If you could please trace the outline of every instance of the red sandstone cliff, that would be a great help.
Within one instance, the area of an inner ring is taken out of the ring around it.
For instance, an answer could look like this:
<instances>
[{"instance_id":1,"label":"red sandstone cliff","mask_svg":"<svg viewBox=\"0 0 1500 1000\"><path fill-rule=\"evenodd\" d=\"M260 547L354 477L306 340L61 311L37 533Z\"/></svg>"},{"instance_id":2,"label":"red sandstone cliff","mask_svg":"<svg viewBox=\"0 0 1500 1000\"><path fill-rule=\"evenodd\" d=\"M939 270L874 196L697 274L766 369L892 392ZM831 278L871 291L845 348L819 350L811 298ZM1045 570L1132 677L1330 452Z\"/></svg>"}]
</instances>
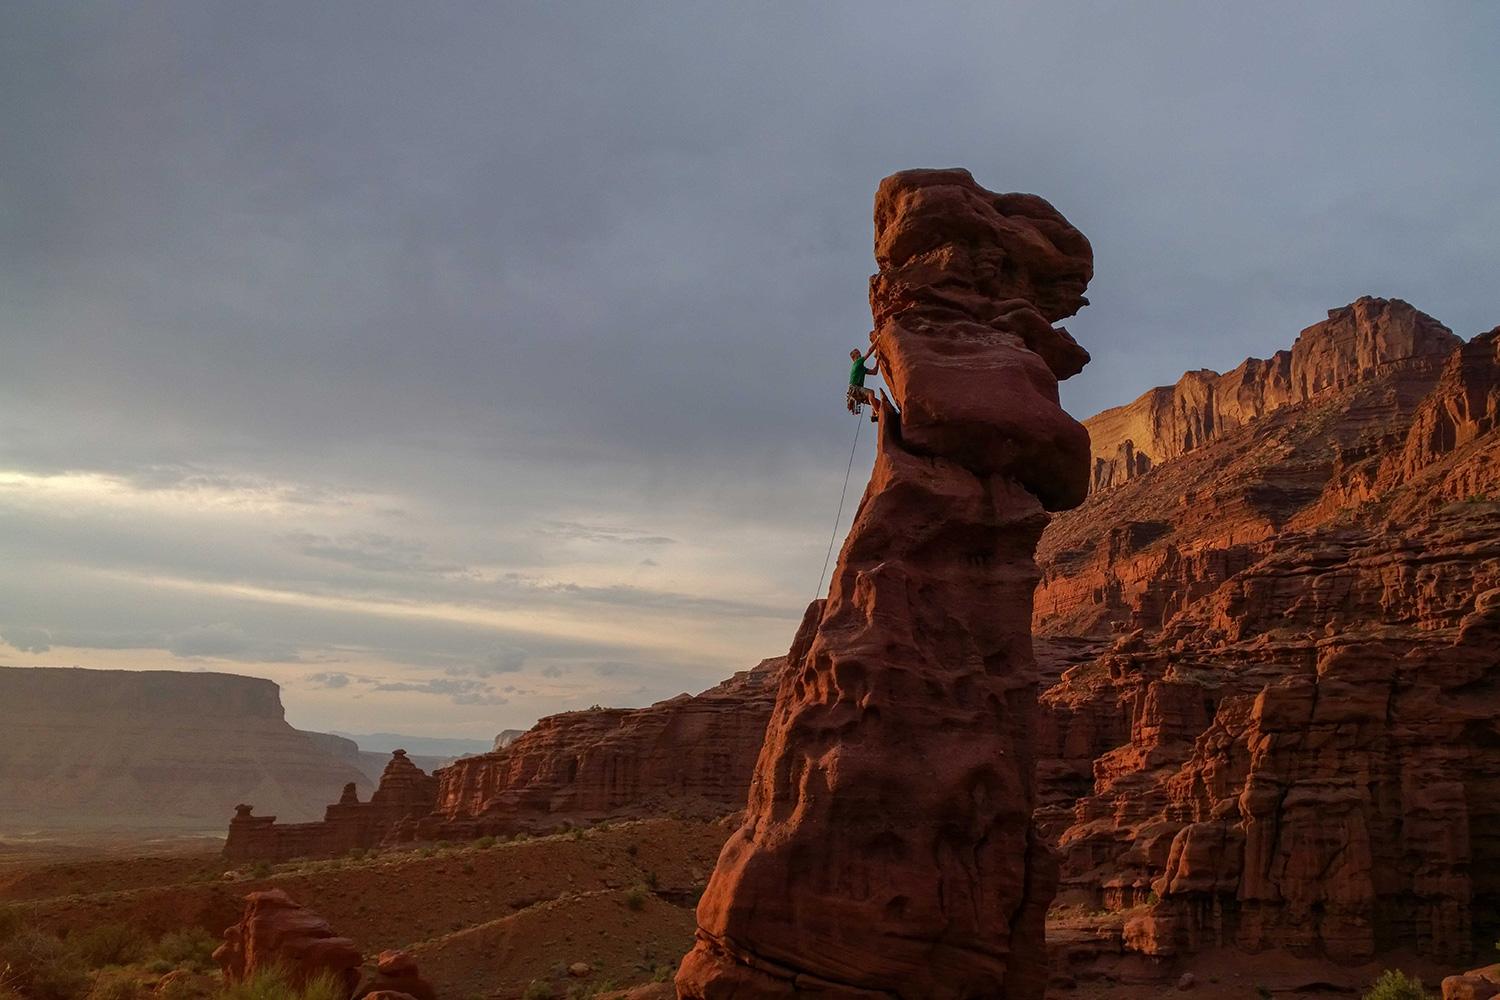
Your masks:
<instances>
[{"instance_id":1,"label":"red sandstone cliff","mask_svg":"<svg viewBox=\"0 0 1500 1000\"><path fill-rule=\"evenodd\" d=\"M431 814L437 794L437 781L416 766L401 748L393 751L382 773L378 787L368 802L360 802L355 783L346 784L339 801L327 806L321 822L280 824L276 815L253 816L253 804L238 804L227 833L224 856L231 861L264 860L278 861L301 857L336 856L357 848L366 849L385 843L414 839L418 823Z\"/></svg>"},{"instance_id":2,"label":"red sandstone cliff","mask_svg":"<svg viewBox=\"0 0 1500 1000\"><path fill-rule=\"evenodd\" d=\"M1057 381L1078 372L1089 356L1055 322L1077 311L1093 267L1087 240L1040 197L986 192L964 170L904 172L883 180L874 202L878 272L870 286L882 370L901 413L882 407L876 464L824 602L814 603L794 641L752 783L744 826L730 837L698 910L698 940L677 975L678 996L706 1000L781 996L971 998L1040 998L1047 980L1042 921L1053 890L1052 860L1033 835L1032 745L1037 671L1030 634L1034 547L1050 510L1081 501L1088 481L1086 433L1058 406Z\"/></svg>"},{"instance_id":3,"label":"red sandstone cliff","mask_svg":"<svg viewBox=\"0 0 1500 1000\"><path fill-rule=\"evenodd\" d=\"M330 790L349 782L366 782L362 774L286 723L277 685L267 680L213 673L0 667L0 822L16 826L140 829L214 829L239 801L256 801L293 819L318 816Z\"/></svg>"},{"instance_id":4,"label":"red sandstone cliff","mask_svg":"<svg viewBox=\"0 0 1500 1000\"><path fill-rule=\"evenodd\" d=\"M360 802L353 786L346 786L341 801L328 806L321 822L280 824L275 816L255 816L251 805L240 805L230 823L225 853L232 861L337 855L354 848L418 839L453 839L522 832L543 832L615 818L669 814L717 817L742 807L773 702L776 677L786 660L774 657L695 696L684 694L641 709L594 709L552 715L490 753L462 758L428 776L401 751L395 751L370 802Z\"/></svg>"},{"instance_id":5,"label":"red sandstone cliff","mask_svg":"<svg viewBox=\"0 0 1500 1000\"><path fill-rule=\"evenodd\" d=\"M673 811L715 816L741 808L773 700L775 679L785 660L775 657L695 696L684 694L642 709L602 709L564 713L540 720L535 727L491 753L461 759L437 772L438 788L435 811L422 825L423 835L451 837L555 829L564 824L591 823L607 818Z\"/></svg>"},{"instance_id":6,"label":"red sandstone cliff","mask_svg":"<svg viewBox=\"0 0 1500 1000\"><path fill-rule=\"evenodd\" d=\"M1222 382L1190 373L1179 386L1210 386L1191 406L1185 389L1170 407L1130 405L1090 421L1115 435L1095 438L1095 492L1082 507L1055 519L1039 547L1038 633L1092 637L1099 655L1073 667L1042 697L1046 712L1039 733L1043 829L1059 843L1065 899L1129 911L1124 940L1133 949L1158 958L1222 942L1253 949L1281 947L1355 962L1399 945L1454 959L1494 939L1500 914L1500 842L1493 834L1500 807L1500 502L1500 329L1463 344L1403 302L1363 299L1304 332L1285 362L1287 383L1258 378L1248 408L1223 407ZM1123 475L1099 475L1098 457L1127 438L1165 457ZM1151 432L1120 429L1130 408Z\"/></svg>"},{"instance_id":7,"label":"red sandstone cliff","mask_svg":"<svg viewBox=\"0 0 1500 1000\"><path fill-rule=\"evenodd\" d=\"M1129 404L1106 410L1084 422L1090 434L1093 465L1090 487L1096 490L1122 484L1160 464L1197 449L1266 414L1363 381L1393 363L1418 356L1447 355L1460 341L1446 327L1400 300L1365 297L1345 307L1328 311L1328 319L1303 330L1290 350L1278 351L1269 359L1250 358L1226 375L1204 369L1187 372L1174 386L1154 388Z\"/></svg>"}]
</instances>

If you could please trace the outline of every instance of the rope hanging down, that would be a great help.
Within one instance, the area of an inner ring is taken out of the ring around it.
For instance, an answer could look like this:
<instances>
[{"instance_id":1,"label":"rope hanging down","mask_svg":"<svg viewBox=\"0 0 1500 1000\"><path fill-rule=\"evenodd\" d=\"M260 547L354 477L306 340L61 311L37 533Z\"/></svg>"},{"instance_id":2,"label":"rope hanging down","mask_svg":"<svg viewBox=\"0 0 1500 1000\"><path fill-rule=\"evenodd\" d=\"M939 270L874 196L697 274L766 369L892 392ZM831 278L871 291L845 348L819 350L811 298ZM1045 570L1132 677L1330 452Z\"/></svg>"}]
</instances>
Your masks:
<instances>
[{"instance_id":1,"label":"rope hanging down","mask_svg":"<svg viewBox=\"0 0 1500 1000\"><path fill-rule=\"evenodd\" d=\"M823 584L831 557L831 553L837 537L837 530L840 523L853 461L862 425L865 421L859 418L860 414L856 412L856 429L846 469L846 473L841 491L836 518L816 591L813 598L815 600L822 596Z\"/></svg>"}]
</instances>

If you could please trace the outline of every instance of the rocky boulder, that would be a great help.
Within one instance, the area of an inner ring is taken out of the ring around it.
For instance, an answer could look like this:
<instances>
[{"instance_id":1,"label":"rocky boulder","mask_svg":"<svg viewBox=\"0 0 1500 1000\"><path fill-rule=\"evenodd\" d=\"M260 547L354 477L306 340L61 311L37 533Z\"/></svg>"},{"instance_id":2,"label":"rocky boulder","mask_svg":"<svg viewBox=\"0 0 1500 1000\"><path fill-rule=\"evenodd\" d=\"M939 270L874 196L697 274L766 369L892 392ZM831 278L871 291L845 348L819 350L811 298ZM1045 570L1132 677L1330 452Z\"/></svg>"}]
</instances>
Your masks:
<instances>
[{"instance_id":1,"label":"rocky boulder","mask_svg":"<svg viewBox=\"0 0 1500 1000\"><path fill-rule=\"evenodd\" d=\"M323 918L292 900L284 891L277 889L250 893L246 897L246 907L241 921L224 931L224 942L213 955L227 982L243 982L263 970L282 968L293 985L303 985L320 976L327 975L337 983L344 996L351 996L359 982L362 956L351 940L337 935Z\"/></svg>"}]
</instances>

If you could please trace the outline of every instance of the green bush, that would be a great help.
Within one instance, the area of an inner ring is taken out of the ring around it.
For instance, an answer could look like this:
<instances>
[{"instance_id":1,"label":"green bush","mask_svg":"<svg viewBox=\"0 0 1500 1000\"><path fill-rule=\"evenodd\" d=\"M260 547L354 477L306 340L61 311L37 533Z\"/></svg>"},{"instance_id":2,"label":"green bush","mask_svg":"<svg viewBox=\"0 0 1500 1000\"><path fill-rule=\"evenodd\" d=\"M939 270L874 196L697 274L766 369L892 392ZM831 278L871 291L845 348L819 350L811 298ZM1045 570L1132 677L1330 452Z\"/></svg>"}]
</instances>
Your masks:
<instances>
[{"instance_id":1,"label":"green bush","mask_svg":"<svg viewBox=\"0 0 1500 1000\"><path fill-rule=\"evenodd\" d=\"M650 892L645 885L636 885L629 889L625 895L626 906L633 911L639 911L643 909Z\"/></svg>"},{"instance_id":2,"label":"green bush","mask_svg":"<svg viewBox=\"0 0 1500 1000\"><path fill-rule=\"evenodd\" d=\"M94 969L131 964L144 959L147 949L147 940L137 928L121 923L105 923L71 935L67 943L88 968Z\"/></svg>"},{"instance_id":3,"label":"green bush","mask_svg":"<svg viewBox=\"0 0 1500 1000\"><path fill-rule=\"evenodd\" d=\"M292 983L283 969L273 967L260 970L243 982L227 984L215 994L214 1000L346 1000L347 994L341 982L330 973L324 973L313 978L299 988Z\"/></svg>"},{"instance_id":4,"label":"green bush","mask_svg":"<svg viewBox=\"0 0 1500 1000\"><path fill-rule=\"evenodd\" d=\"M267 862L261 861L255 863L250 870L250 876L255 879L264 879L270 877L273 871L272 866Z\"/></svg>"},{"instance_id":5,"label":"green bush","mask_svg":"<svg viewBox=\"0 0 1500 1000\"><path fill-rule=\"evenodd\" d=\"M77 955L54 936L30 930L20 930L0 947L0 977L10 989L32 1000L74 1000L85 992L89 984L88 976Z\"/></svg>"},{"instance_id":6,"label":"green bush","mask_svg":"<svg viewBox=\"0 0 1500 1000\"><path fill-rule=\"evenodd\" d=\"M87 1000L134 1000L147 992L140 981L128 971L118 969L105 971L98 974L87 995Z\"/></svg>"},{"instance_id":7,"label":"green bush","mask_svg":"<svg viewBox=\"0 0 1500 1000\"><path fill-rule=\"evenodd\" d=\"M496 841L495 837L487 835L476 840L476 847L482 850L486 850L491 848L495 845Z\"/></svg>"},{"instance_id":8,"label":"green bush","mask_svg":"<svg viewBox=\"0 0 1500 1000\"><path fill-rule=\"evenodd\" d=\"M541 980L533 980L526 988L522 996L524 1000L553 1000L554 992L551 984Z\"/></svg>"},{"instance_id":9,"label":"green bush","mask_svg":"<svg viewBox=\"0 0 1500 1000\"><path fill-rule=\"evenodd\" d=\"M672 982L674 978L675 968L672 966L663 964L656 967L652 976L652 982L659 983L665 983Z\"/></svg>"},{"instance_id":10,"label":"green bush","mask_svg":"<svg viewBox=\"0 0 1500 1000\"><path fill-rule=\"evenodd\" d=\"M1431 1000L1431 996L1424 987L1420 979L1407 977L1401 970L1385 970L1363 996L1363 1000Z\"/></svg>"},{"instance_id":11,"label":"green bush","mask_svg":"<svg viewBox=\"0 0 1500 1000\"><path fill-rule=\"evenodd\" d=\"M219 942L215 937L199 927L192 927L163 934L154 947L154 952L158 959L170 963L172 967L187 966L207 969L212 963L212 955Z\"/></svg>"}]
</instances>

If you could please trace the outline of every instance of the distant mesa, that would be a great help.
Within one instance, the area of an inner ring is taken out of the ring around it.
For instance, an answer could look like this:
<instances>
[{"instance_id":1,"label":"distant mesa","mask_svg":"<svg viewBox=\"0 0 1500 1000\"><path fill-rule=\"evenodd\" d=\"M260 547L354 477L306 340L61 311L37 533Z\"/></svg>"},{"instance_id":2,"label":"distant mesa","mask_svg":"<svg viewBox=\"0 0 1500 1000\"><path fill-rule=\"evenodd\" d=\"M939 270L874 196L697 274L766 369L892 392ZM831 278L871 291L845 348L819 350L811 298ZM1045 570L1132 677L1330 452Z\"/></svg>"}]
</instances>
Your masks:
<instances>
[{"instance_id":1,"label":"distant mesa","mask_svg":"<svg viewBox=\"0 0 1500 1000\"><path fill-rule=\"evenodd\" d=\"M237 802L254 802L292 820L319 816L330 792L350 782L367 789L374 785L345 755L333 750L326 735L301 733L286 723L277 685L268 680L206 672L98 670L38 667L0 669L0 785L0 824L12 827L157 831L218 829Z\"/></svg>"},{"instance_id":2,"label":"distant mesa","mask_svg":"<svg viewBox=\"0 0 1500 1000\"><path fill-rule=\"evenodd\" d=\"M526 730L508 729L502 731L495 736L491 749L497 751L505 749L526 732Z\"/></svg>"}]
</instances>

